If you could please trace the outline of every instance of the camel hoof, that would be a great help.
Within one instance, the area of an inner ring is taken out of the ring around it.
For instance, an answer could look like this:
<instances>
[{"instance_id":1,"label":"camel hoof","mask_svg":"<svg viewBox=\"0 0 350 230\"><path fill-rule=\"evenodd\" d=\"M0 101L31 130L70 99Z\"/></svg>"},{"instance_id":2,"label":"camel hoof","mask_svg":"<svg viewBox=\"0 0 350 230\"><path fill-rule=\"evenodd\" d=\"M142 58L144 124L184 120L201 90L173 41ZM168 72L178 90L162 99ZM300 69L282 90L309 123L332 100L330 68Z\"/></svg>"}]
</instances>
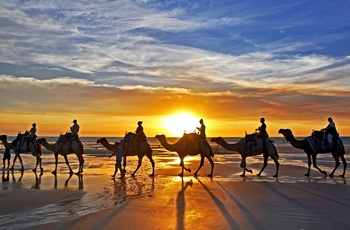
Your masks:
<instances>
[{"instance_id":1,"label":"camel hoof","mask_svg":"<svg viewBox=\"0 0 350 230\"><path fill-rule=\"evenodd\" d=\"M309 177L309 173L305 174L304 175L304 176Z\"/></svg>"},{"instance_id":2,"label":"camel hoof","mask_svg":"<svg viewBox=\"0 0 350 230\"><path fill-rule=\"evenodd\" d=\"M212 177L212 174L209 174L208 177Z\"/></svg>"},{"instance_id":3,"label":"camel hoof","mask_svg":"<svg viewBox=\"0 0 350 230\"><path fill-rule=\"evenodd\" d=\"M191 169L187 169L188 172L191 172Z\"/></svg>"},{"instance_id":4,"label":"camel hoof","mask_svg":"<svg viewBox=\"0 0 350 230\"><path fill-rule=\"evenodd\" d=\"M333 174L329 174L329 177L332 178L333 178Z\"/></svg>"},{"instance_id":5,"label":"camel hoof","mask_svg":"<svg viewBox=\"0 0 350 230\"><path fill-rule=\"evenodd\" d=\"M179 173L181 174L178 174L178 176L183 177L183 173Z\"/></svg>"},{"instance_id":6,"label":"camel hoof","mask_svg":"<svg viewBox=\"0 0 350 230\"><path fill-rule=\"evenodd\" d=\"M24 172L24 168L23 168L18 171Z\"/></svg>"},{"instance_id":7,"label":"camel hoof","mask_svg":"<svg viewBox=\"0 0 350 230\"><path fill-rule=\"evenodd\" d=\"M246 172L252 173L254 172L250 169L245 171L248 171Z\"/></svg>"},{"instance_id":8,"label":"camel hoof","mask_svg":"<svg viewBox=\"0 0 350 230\"><path fill-rule=\"evenodd\" d=\"M322 171L322 172L326 177L327 175L326 171Z\"/></svg>"},{"instance_id":9,"label":"camel hoof","mask_svg":"<svg viewBox=\"0 0 350 230\"><path fill-rule=\"evenodd\" d=\"M245 174L243 174L239 176L244 177L245 177Z\"/></svg>"},{"instance_id":10,"label":"camel hoof","mask_svg":"<svg viewBox=\"0 0 350 230\"><path fill-rule=\"evenodd\" d=\"M31 171L35 172L37 171L37 170L36 168Z\"/></svg>"},{"instance_id":11,"label":"camel hoof","mask_svg":"<svg viewBox=\"0 0 350 230\"><path fill-rule=\"evenodd\" d=\"M342 175L339 175L339 177L343 177L343 179L345 175L344 174L340 174Z\"/></svg>"},{"instance_id":12,"label":"camel hoof","mask_svg":"<svg viewBox=\"0 0 350 230\"><path fill-rule=\"evenodd\" d=\"M56 171L52 171L51 173L55 175L56 175Z\"/></svg>"},{"instance_id":13,"label":"camel hoof","mask_svg":"<svg viewBox=\"0 0 350 230\"><path fill-rule=\"evenodd\" d=\"M273 175L273 177L277 178L278 177L277 173L276 175Z\"/></svg>"},{"instance_id":14,"label":"camel hoof","mask_svg":"<svg viewBox=\"0 0 350 230\"><path fill-rule=\"evenodd\" d=\"M259 173L256 175L260 177L261 175L261 173Z\"/></svg>"},{"instance_id":15,"label":"camel hoof","mask_svg":"<svg viewBox=\"0 0 350 230\"><path fill-rule=\"evenodd\" d=\"M134 173L130 175L133 177L136 175Z\"/></svg>"},{"instance_id":16,"label":"camel hoof","mask_svg":"<svg viewBox=\"0 0 350 230\"><path fill-rule=\"evenodd\" d=\"M153 177L154 177L154 173L153 173L148 176Z\"/></svg>"}]
</instances>

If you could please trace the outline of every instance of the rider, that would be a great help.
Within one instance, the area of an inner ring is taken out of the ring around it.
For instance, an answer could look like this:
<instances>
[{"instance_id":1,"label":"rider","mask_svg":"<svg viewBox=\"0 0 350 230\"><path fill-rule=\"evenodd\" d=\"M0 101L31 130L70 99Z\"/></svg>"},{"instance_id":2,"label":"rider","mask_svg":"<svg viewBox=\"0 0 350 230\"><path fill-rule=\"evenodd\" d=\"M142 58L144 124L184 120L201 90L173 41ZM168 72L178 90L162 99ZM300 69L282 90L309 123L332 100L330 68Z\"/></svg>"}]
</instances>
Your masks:
<instances>
[{"instance_id":1,"label":"rider","mask_svg":"<svg viewBox=\"0 0 350 230\"><path fill-rule=\"evenodd\" d=\"M339 136L339 134L336 129L335 124L332 118L330 117L329 116L328 121L329 123L327 127L323 129L320 130L327 132L326 133L326 135L329 145L333 144L332 143L332 139L334 138L338 138Z\"/></svg>"},{"instance_id":2,"label":"rider","mask_svg":"<svg viewBox=\"0 0 350 230\"><path fill-rule=\"evenodd\" d=\"M261 118L260 121L261 125L262 126L258 127L257 132L258 130L258 138L262 139L266 139L268 138L268 134L266 129L267 127L265 123L265 118Z\"/></svg>"},{"instance_id":3,"label":"rider","mask_svg":"<svg viewBox=\"0 0 350 230\"><path fill-rule=\"evenodd\" d=\"M25 145L24 144L26 141L27 140L31 141L32 140L36 137L36 131L37 131L36 127L36 123L34 123L33 122L32 127L29 132L27 131L25 135L24 134L21 141L21 145Z\"/></svg>"},{"instance_id":4,"label":"rider","mask_svg":"<svg viewBox=\"0 0 350 230\"><path fill-rule=\"evenodd\" d=\"M75 118L73 121L73 124L70 128L70 129L72 133L72 139L75 140L73 139L78 139L78 134L80 127L77 123L77 121Z\"/></svg>"},{"instance_id":5,"label":"rider","mask_svg":"<svg viewBox=\"0 0 350 230\"><path fill-rule=\"evenodd\" d=\"M140 142L144 141L146 140L146 136L143 130L142 123L143 123L142 121L138 121L138 126L135 132L136 134L139 138Z\"/></svg>"},{"instance_id":6,"label":"rider","mask_svg":"<svg viewBox=\"0 0 350 230\"><path fill-rule=\"evenodd\" d=\"M204 123L203 119L200 119L199 122L201 125L202 126L198 127L197 128L200 133L199 135L202 140L206 139L206 135L205 131L206 127L204 124Z\"/></svg>"}]
</instances>

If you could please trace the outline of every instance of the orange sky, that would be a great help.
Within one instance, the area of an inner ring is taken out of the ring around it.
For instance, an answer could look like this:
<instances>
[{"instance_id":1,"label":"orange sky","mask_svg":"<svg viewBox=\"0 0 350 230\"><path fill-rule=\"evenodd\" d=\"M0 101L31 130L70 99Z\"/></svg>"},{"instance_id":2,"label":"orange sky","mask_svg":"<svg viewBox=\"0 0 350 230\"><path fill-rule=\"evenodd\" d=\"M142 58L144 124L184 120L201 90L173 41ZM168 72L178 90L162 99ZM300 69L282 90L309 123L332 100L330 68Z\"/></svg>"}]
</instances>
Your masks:
<instances>
[{"instance_id":1,"label":"orange sky","mask_svg":"<svg viewBox=\"0 0 350 230\"><path fill-rule=\"evenodd\" d=\"M1 133L13 136L18 132L28 130L33 122L37 122L38 136L55 136L68 131L73 119L77 119L81 127L80 136L123 136L126 131L135 131L137 121L142 120L146 135L152 137L157 134L174 135L171 131L164 127L163 120L168 117L178 113L188 113L198 119L203 118L207 127L207 136L244 136L245 132L251 133L260 125L259 121L260 117L265 117L270 136L280 136L277 129L284 128L290 128L296 136L305 136L310 134L313 129L320 129L327 126L327 116L332 116L341 135L350 135L349 108L345 105L349 102L340 100L334 104L337 95L308 96L311 90L305 95L290 88L268 91L257 89L241 89L241 93L225 92L218 92L200 93L172 88L124 88L96 85L84 82L75 82L71 85L64 82L51 82L26 79L8 79L7 81L3 80L0 87L2 99L2 106L0 110L0 121ZM4 95L12 95L12 98L4 99ZM199 123L192 125L194 130ZM37 93L29 94L29 90Z\"/></svg>"}]
</instances>

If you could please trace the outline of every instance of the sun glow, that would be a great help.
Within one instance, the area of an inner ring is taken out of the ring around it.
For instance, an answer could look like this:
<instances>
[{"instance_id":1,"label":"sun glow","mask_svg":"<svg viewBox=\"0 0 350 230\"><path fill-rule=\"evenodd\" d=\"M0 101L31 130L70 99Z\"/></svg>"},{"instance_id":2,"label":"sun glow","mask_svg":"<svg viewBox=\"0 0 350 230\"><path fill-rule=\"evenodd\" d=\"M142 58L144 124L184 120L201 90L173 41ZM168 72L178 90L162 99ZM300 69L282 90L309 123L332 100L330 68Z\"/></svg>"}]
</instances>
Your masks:
<instances>
[{"instance_id":1,"label":"sun glow","mask_svg":"<svg viewBox=\"0 0 350 230\"><path fill-rule=\"evenodd\" d=\"M169 130L170 134L176 137L182 136L185 132L189 133L194 131L197 129L195 128L199 126L199 119L189 114L185 113L182 113L174 115L168 117L163 120L163 127Z\"/></svg>"}]
</instances>

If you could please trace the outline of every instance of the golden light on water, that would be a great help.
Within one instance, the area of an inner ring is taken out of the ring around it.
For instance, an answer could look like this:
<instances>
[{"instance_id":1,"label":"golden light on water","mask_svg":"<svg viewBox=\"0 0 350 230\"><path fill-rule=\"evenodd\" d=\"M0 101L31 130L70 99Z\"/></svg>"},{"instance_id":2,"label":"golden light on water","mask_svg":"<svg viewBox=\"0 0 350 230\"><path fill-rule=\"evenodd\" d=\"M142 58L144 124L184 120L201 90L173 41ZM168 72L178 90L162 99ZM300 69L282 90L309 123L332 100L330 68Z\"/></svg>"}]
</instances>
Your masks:
<instances>
[{"instance_id":1,"label":"golden light on water","mask_svg":"<svg viewBox=\"0 0 350 230\"><path fill-rule=\"evenodd\" d=\"M185 132L189 133L194 131L197 129L195 128L199 126L199 119L192 115L188 113L180 113L164 118L162 122L162 126L168 130L171 134L172 136L177 137L182 136Z\"/></svg>"}]
</instances>

